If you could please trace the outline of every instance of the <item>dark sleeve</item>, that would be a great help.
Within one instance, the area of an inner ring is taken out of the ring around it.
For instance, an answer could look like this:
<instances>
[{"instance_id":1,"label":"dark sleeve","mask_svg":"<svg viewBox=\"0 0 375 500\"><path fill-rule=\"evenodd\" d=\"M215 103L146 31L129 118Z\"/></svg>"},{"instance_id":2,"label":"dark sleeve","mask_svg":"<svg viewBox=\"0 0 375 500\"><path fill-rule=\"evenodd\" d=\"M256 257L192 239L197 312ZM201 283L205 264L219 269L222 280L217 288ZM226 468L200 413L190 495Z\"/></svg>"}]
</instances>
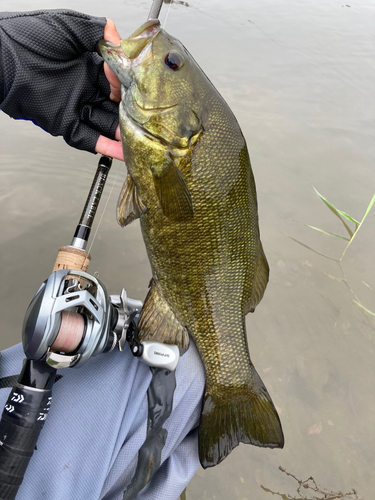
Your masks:
<instances>
[{"instance_id":1,"label":"dark sleeve","mask_svg":"<svg viewBox=\"0 0 375 500\"><path fill-rule=\"evenodd\" d=\"M70 146L93 152L100 133L113 139L118 120L118 105L109 100L110 88L104 74L102 58L96 53L97 42L103 38L106 18L99 18L68 10L45 10L41 11L5 13L0 14L0 109L13 118L31 120L54 136L62 135Z\"/></svg>"}]
</instances>

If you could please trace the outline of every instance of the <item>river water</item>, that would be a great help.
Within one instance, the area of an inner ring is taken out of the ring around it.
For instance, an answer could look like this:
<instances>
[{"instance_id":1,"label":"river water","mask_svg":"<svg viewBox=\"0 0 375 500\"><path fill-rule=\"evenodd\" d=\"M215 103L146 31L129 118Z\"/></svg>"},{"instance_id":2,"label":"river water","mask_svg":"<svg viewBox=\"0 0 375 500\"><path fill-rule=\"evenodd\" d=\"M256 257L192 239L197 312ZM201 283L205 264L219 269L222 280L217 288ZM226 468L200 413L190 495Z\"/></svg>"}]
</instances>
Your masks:
<instances>
[{"instance_id":1,"label":"river water","mask_svg":"<svg viewBox=\"0 0 375 500\"><path fill-rule=\"evenodd\" d=\"M375 311L375 294L364 282L375 290L375 271L373 260L375 237L375 207L369 214L341 263L349 286L342 282L338 265L292 240L297 240L326 255L339 259L347 243L308 228L300 222L346 236L344 227L313 191L313 186L339 208L360 221L375 191L375 91L375 5L373 0L355 0L347 4L333 0L284 0L188 0L189 5L173 4L170 9L165 28L185 44L232 108L247 140L257 185L262 241L271 267L270 284L255 314L246 317L251 356L280 413L286 442L284 450L265 450L241 444L220 466L208 471L199 470L186 492L188 500L215 499L263 500L296 496L297 481L278 470L279 464L302 480L312 475L319 484L335 492L355 488L359 496L371 500L375 490L375 416L374 383L375 318L355 304L350 287L365 308ZM58 248L70 243L99 158L70 148L59 138L53 138L30 123L14 121L2 113L0 117L1 138L0 191L0 261L1 265L0 300L1 349L19 342L24 311L41 282L50 274ZM115 223L115 202L125 175L124 165L114 161L106 192L115 185L93 246L90 273L97 272L111 294L125 287L131 297L144 299L151 273L137 222L123 230ZM124 38L146 20L151 1L112 0L105 7L102 2L82 0L2 0L1 10L28 10L40 8L70 8L113 19ZM169 6L162 7L161 20L165 19Z\"/></svg>"}]
</instances>

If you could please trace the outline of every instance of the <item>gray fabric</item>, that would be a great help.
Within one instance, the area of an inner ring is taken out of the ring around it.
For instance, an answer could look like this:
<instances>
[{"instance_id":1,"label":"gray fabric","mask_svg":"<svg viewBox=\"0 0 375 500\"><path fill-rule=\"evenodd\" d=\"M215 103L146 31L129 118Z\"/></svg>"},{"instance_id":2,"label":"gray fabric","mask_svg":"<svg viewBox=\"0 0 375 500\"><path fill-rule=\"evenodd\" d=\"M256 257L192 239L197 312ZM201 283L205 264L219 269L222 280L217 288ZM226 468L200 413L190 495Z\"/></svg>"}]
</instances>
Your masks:
<instances>
[{"instance_id":1,"label":"gray fabric","mask_svg":"<svg viewBox=\"0 0 375 500\"><path fill-rule=\"evenodd\" d=\"M145 439L147 426L147 391L151 378L151 370L132 356L128 348L121 353L117 351L92 358L83 368L59 370L59 374L64 376L54 385L52 407L16 500L97 500L122 500L123 491L129 484L136 468L138 452ZM199 467L197 426L199 418L204 387L204 370L195 346L192 342L189 350L180 360L176 373L177 386L174 397L172 414L163 426L168 433L161 459L161 466L149 483L135 498L142 500L176 500ZM20 372L24 355L20 344L4 351L0 363L0 377L7 377ZM0 392L0 404L2 409L9 394L9 388L2 388Z\"/></svg>"}]
</instances>

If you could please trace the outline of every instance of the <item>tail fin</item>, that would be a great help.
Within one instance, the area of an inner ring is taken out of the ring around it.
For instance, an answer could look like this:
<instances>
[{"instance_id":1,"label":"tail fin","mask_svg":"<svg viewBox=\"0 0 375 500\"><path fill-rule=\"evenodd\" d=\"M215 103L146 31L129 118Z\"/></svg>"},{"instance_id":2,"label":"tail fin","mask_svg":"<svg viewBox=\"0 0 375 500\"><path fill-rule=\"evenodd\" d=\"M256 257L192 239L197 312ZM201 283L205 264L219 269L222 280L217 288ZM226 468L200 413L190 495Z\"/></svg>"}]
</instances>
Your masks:
<instances>
[{"instance_id":1,"label":"tail fin","mask_svg":"<svg viewBox=\"0 0 375 500\"><path fill-rule=\"evenodd\" d=\"M233 388L226 397L216 394L206 392L204 399L199 435L199 449L200 461L203 468L215 466L227 457L234 448L241 442L261 447L284 448L284 437L279 417L271 399L261 379L254 369L251 385L243 387L239 390Z\"/></svg>"}]
</instances>

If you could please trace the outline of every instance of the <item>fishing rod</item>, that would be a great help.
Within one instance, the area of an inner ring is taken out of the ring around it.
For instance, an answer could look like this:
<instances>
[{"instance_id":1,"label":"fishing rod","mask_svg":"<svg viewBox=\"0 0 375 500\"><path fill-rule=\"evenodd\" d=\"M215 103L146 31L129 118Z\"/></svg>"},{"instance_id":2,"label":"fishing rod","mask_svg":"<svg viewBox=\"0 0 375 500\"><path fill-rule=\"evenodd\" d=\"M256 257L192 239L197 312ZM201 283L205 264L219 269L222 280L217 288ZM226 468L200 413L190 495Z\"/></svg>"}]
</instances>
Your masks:
<instances>
[{"instance_id":1,"label":"fishing rod","mask_svg":"<svg viewBox=\"0 0 375 500\"><path fill-rule=\"evenodd\" d=\"M153 0L153 1L148 18L149 19L158 19L163 2L163 0Z\"/></svg>"},{"instance_id":2,"label":"fishing rod","mask_svg":"<svg viewBox=\"0 0 375 500\"><path fill-rule=\"evenodd\" d=\"M41 284L26 312L22 330L22 343L26 358L21 373L11 391L2 414L0 424L0 500L15 499L52 403L52 390L57 374L57 369L83 366L91 357L112 351L116 346L122 351L127 341L133 354L149 366L163 368L171 372L176 368L179 358L179 347L148 341L140 343L136 340L137 324L143 302L128 297L124 288L120 295L109 296L102 282L86 272L91 259L86 247L92 226L112 162L112 158L101 156L80 220L75 231L71 245L60 247L51 276Z\"/></svg>"}]
</instances>

